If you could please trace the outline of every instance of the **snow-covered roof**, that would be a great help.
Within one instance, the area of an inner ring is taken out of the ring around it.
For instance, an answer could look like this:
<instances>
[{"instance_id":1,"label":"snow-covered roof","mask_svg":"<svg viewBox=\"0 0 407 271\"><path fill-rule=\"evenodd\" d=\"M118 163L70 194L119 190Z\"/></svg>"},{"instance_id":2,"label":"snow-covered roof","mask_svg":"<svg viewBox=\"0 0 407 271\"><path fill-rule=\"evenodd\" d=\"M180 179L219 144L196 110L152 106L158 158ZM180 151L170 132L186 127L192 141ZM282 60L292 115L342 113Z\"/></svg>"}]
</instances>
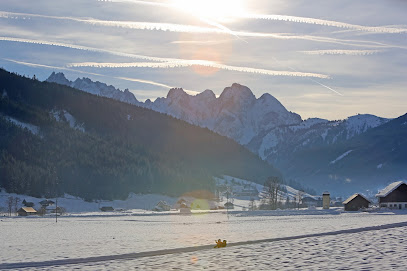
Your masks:
<instances>
[{"instance_id":1,"label":"snow-covered roof","mask_svg":"<svg viewBox=\"0 0 407 271\"><path fill-rule=\"evenodd\" d=\"M36 213L37 211L31 207L22 207L21 209L28 213Z\"/></svg>"},{"instance_id":2,"label":"snow-covered roof","mask_svg":"<svg viewBox=\"0 0 407 271\"><path fill-rule=\"evenodd\" d=\"M403 181L396 181L398 182L394 182L388 185L387 187L380 191L378 192L380 193L376 194L376 197L385 197L399 187L400 185L405 184L407 184Z\"/></svg>"},{"instance_id":3,"label":"snow-covered roof","mask_svg":"<svg viewBox=\"0 0 407 271\"><path fill-rule=\"evenodd\" d=\"M351 196L346 200L342 203L345 204L347 204L358 196L359 196L363 198L367 201L369 202L371 202L362 195L357 193L355 193L355 194Z\"/></svg>"}]
</instances>

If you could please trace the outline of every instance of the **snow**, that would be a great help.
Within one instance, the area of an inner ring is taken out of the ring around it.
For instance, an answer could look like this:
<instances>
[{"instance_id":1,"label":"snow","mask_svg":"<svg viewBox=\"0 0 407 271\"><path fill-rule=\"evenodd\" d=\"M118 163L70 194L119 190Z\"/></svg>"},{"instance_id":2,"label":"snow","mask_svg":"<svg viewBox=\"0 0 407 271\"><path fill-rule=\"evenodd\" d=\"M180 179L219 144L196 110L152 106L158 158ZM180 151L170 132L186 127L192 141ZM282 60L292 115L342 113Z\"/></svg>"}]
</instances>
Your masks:
<instances>
[{"instance_id":1,"label":"snow","mask_svg":"<svg viewBox=\"0 0 407 271\"><path fill-rule=\"evenodd\" d=\"M310 118L302 122L298 125L294 125L289 127L292 131L297 131L299 130L308 129L315 125L323 123L328 123L329 121L325 119L315 118Z\"/></svg>"},{"instance_id":2,"label":"snow","mask_svg":"<svg viewBox=\"0 0 407 271\"><path fill-rule=\"evenodd\" d=\"M78 122L77 121L73 115L71 114L66 110L53 110L49 113L55 118L55 120L59 122L64 121L68 122L71 128L78 130L82 132L85 132L85 129L83 123L82 124Z\"/></svg>"},{"instance_id":3,"label":"snow","mask_svg":"<svg viewBox=\"0 0 407 271\"><path fill-rule=\"evenodd\" d=\"M400 185L405 184L407 184L403 181L398 181L390 184L385 188L380 191L379 192L376 196L377 197L385 197L399 187Z\"/></svg>"},{"instance_id":4,"label":"snow","mask_svg":"<svg viewBox=\"0 0 407 271\"><path fill-rule=\"evenodd\" d=\"M6 116L5 119L20 127L24 129L28 129L32 134L39 135L40 129L39 127L32 124L27 123L23 122L20 121L16 119L9 116Z\"/></svg>"},{"instance_id":5,"label":"snow","mask_svg":"<svg viewBox=\"0 0 407 271\"><path fill-rule=\"evenodd\" d=\"M348 150L348 151L344 153L338 157L334 160L330 162L330 164L334 164L339 161L345 157L354 150Z\"/></svg>"},{"instance_id":6,"label":"snow","mask_svg":"<svg viewBox=\"0 0 407 271\"><path fill-rule=\"evenodd\" d=\"M47 261L59 260L62 266L48 268L99 270L128 270L138 266L141 270L162 269L171 269L186 270L206 268L211 269L221 263L224 270L285 270L328 270L344 268L373 270L377 265L381 267L392 264L389 258L394 257L398 259L392 266L401 266L406 263L404 259L407 237L407 212L400 211L386 212L343 212L338 209L329 210L315 209L317 210L281 211L265 211L245 212L239 211L219 212L196 215L125 214L118 216L105 215L61 216L56 224L54 218L46 217L3 217L0 221L1 227L0 238L7 248L0 251L0 269L6 264L36 262L38 267L29 270L44 270ZM221 251L210 249L218 238L227 240L230 246ZM63 265L71 259L81 259L77 265ZM390 223L405 223L387 228L383 226ZM36 234L25 235L20 233L28 231ZM170 253L160 252L167 249L173 249ZM136 256L129 256L142 252L150 252ZM111 261L103 261L107 256ZM29 269L14 268L20 270Z\"/></svg>"},{"instance_id":7,"label":"snow","mask_svg":"<svg viewBox=\"0 0 407 271\"><path fill-rule=\"evenodd\" d=\"M141 212L145 213L148 210L152 210L159 201L165 201L172 205L178 200L176 198L155 194L138 194L130 193L126 200L121 200L93 202L87 202L80 198L66 194L62 197L58 197L58 205L65 208L69 216L70 215L88 215L94 212L100 212L100 207L105 206L110 206L116 209L122 209L126 210L128 214ZM16 197L20 198L20 204L24 199L28 202L33 202L36 210L40 208L40 202L46 198L36 198L25 195L19 195L12 193L6 193L3 188L0 194L0 207L6 206L6 201L8 197ZM50 199L54 201L56 199Z\"/></svg>"}]
</instances>

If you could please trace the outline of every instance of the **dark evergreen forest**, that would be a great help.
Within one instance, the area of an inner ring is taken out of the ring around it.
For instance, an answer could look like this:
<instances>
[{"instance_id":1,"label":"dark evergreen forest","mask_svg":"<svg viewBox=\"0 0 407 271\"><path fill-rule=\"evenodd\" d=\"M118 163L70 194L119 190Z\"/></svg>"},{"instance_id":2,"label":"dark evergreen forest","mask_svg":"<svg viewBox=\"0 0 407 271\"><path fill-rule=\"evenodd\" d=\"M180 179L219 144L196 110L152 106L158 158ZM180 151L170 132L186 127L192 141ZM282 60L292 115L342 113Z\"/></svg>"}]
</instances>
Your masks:
<instances>
[{"instance_id":1,"label":"dark evergreen forest","mask_svg":"<svg viewBox=\"0 0 407 271\"><path fill-rule=\"evenodd\" d=\"M142 193L159 193L176 196L186 192L200 189L211 190L215 187L211 177L224 174L255 181L262 184L270 176L281 176L277 170L232 140L210 131L153 111L107 98L96 96L65 86L23 77L0 69L0 186L11 192L39 197L49 197L66 193L82 197L88 200L126 198L129 192ZM70 112L86 132L71 127L67 121L57 121L51 112ZM37 135L10 122L8 117L37 126L41 129Z\"/></svg>"}]
</instances>

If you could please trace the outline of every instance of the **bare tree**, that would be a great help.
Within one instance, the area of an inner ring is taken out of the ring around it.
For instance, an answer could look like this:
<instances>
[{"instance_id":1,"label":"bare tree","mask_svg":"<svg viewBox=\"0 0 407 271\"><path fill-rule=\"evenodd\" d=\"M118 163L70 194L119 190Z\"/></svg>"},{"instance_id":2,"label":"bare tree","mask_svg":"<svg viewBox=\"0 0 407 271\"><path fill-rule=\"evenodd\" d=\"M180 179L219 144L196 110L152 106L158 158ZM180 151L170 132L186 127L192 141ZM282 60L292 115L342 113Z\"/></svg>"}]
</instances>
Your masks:
<instances>
[{"instance_id":1,"label":"bare tree","mask_svg":"<svg viewBox=\"0 0 407 271\"><path fill-rule=\"evenodd\" d=\"M302 202L303 197L305 193L304 191L298 190L296 196L296 201L298 210L300 207L300 205Z\"/></svg>"},{"instance_id":2,"label":"bare tree","mask_svg":"<svg viewBox=\"0 0 407 271\"><path fill-rule=\"evenodd\" d=\"M14 206L14 212L17 213L19 204L21 200L20 198L16 197L15 196L13 204Z\"/></svg>"},{"instance_id":3,"label":"bare tree","mask_svg":"<svg viewBox=\"0 0 407 271\"><path fill-rule=\"evenodd\" d=\"M277 208L279 198L279 194L281 190L281 182L280 178L276 177L269 177L265 183L264 186L264 193L268 200L268 207L273 210Z\"/></svg>"},{"instance_id":4,"label":"bare tree","mask_svg":"<svg viewBox=\"0 0 407 271\"><path fill-rule=\"evenodd\" d=\"M11 216L12 210L14 203L14 197L10 196L7 199L6 204L8 209L9 215L10 216Z\"/></svg>"}]
</instances>

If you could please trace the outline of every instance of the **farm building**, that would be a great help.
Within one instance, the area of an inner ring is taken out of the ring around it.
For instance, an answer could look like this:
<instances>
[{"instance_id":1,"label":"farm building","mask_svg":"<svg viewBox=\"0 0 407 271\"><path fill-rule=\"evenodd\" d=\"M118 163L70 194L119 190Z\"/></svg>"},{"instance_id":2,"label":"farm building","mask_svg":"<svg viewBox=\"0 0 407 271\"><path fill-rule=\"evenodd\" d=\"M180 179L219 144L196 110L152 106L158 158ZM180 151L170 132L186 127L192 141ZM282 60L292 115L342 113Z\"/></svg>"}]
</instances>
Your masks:
<instances>
[{"instance_id":1,"label":"farm building","mask_svg":"<svg viewBox=\"0 0 407 271\"><path fill-rule=\"evenodd\" d=\"M17 212L18 216L24 216L33 215L37 214L37 211L31 207L24 207L20 208Z\"/></svg>"},{"instance_id":2,"label":"farm building","mask_svg":"<svg viewBox=\"0 0 407 271\"><path fill-rule=\"evenodd\" d=\"M406 183L402 181L397 181L399 182L394 182L390 184L376 195L376 197L378 197L379 206L381 207L397 209L407 209L407 185Z\"/></svg>"},{"instance_id":3,"label":"farm building","mask_svg":"<svg viewBox=\"0 0 407 271\"><path fill-rule=\"evenodd\" d=\"M371 202L364 197L363 195L356 193L343 202L345 211L357 211L363 208L368 208Z\"/></svg>"}]
</instances>

